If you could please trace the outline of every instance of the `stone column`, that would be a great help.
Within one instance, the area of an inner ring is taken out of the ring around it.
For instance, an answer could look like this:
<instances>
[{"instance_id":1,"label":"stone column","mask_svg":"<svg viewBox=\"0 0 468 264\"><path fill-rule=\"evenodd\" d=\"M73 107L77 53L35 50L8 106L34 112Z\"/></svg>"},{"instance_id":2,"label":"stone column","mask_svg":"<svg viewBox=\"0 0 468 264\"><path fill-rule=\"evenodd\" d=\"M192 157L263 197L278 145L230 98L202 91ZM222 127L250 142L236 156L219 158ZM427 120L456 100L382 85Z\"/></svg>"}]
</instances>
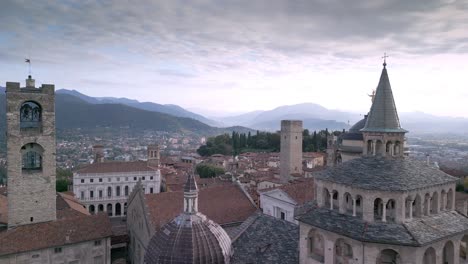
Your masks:
<instances>
[{"instance_id":1,"label":"stone column","mask_svg":"<svg viewBox=\"0 0 468 264\"><path fill-rule=\"evenodd\" d=\"M410 200L409 203L409 219L412 220L413 216L413 204L414 200Z\"/></svg>"},{"instance_id":2,"label":"stone column","mask_svg":"<svg viewBox=\"0 0 468 264\"><path fill-rule=\"evenodd\" d=\"M340 213L345 214L346 212L346 208L345 204L346 204L343 193L342 192L338 194L338 204L339 208L338 208Z\"/></svg>"},{"instance_id":3,"label":"stone column","mask_svg":"<svg viewBox=\"0 0 468 264\"><path fill-rule=\"evenodd\" d=\"M117 204L112 204L112 216L115 216L116 214L116 206L115 205Z\"/></svg>"},{"instance_id":4,"label":"stone column","mask_svg":"<svg viewBox=\"0 0 468 264\"><path fill-rule=\"evenodd\" d=\"M356 216L356 200L357 199L353 198L353 216Z\"/></svg>"},{"instance_id":5,"label":"stone column","mask_svg":"<svg viewBox=\"0 0 468 264\"><path fill-rule=\"evenodd\" d=\"M394 156L394 143L391 143L389 147L390 149L390 156Z\"/></svg>"},{"instance_id":6,"label":"stone column","mask_svg":"<svg viewBox=\"0 0 468 264\"><path fill-rule=\"evenodd\" d=\"M376 140L372 140L372 155L375 156L376 154Z\"/></svg>"},{"instance_id":7,"label":"stone column","mask_svg":"<svg viewBox=\"0 0 468 264\"><path fill-rule=\"evenodd\" d=\"M446 198L447 194L441 194L441 203L442 203L440 208L442 209L440 210L445 210L446 208Z\"/></svg>"},{"instance_id":8,"label":"stone column","mask_svg":"<svg viewBox=\"0 0 468 264\"><path fill-rule=\"evenodd\" d=\"M333 210L333 193L334 192L330 193L330 210Z\"/></svg>"},{"instance_id":9,"label":"stone column","mask_svg":"<svg viewBox=\"0 0 468 264\"><path fill-rule=\"evenodd\" d=\"M386 222L386 207L388 200L383 200L382 216L382 221L385 222Z\"/></svg>"},{"instance_id":10,"label":"stone column","mask_svg":"<svg viewBox=\"0 0 468 264\"><path fill-rule=\"evenodd\" d=\"M426 198L425 201L425 206L426 204L425 210L426 208L425 215L429 216L430 215L431 201L430 202L431 198Z\"/></svg>"}]
</instances>

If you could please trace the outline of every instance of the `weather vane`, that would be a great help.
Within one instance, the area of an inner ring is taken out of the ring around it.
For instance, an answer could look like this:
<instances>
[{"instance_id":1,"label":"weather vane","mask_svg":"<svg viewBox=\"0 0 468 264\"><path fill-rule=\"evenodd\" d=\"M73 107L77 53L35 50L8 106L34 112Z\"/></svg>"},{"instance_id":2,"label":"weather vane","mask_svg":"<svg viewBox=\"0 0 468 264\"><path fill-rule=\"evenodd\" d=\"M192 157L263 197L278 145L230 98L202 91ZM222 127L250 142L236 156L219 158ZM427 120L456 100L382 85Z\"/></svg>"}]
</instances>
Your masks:
<instances>
[{"instance_id":1,"label":"weather vane","mask_svg":"<svg viewBox=\"0 0 468 264\"><path fill-rule=\"evenodd\" d=\"M28 57L27 59L26 57L25 62L29 64L29 75L31 75L31 61Z\"/></svg>"},{"instance_id":2,"label":"weather vane","mask_svg":"<svg viewBox=\"0 0 468 264\"><path fill-rule=\"evenodd\" d=\"M386 63L386 58L390 57L385 53L387 52L385 52L383 57L381 58L384 59L383 67L384 65L384 68L387 64Z\"/></svg>"}]
</instances>

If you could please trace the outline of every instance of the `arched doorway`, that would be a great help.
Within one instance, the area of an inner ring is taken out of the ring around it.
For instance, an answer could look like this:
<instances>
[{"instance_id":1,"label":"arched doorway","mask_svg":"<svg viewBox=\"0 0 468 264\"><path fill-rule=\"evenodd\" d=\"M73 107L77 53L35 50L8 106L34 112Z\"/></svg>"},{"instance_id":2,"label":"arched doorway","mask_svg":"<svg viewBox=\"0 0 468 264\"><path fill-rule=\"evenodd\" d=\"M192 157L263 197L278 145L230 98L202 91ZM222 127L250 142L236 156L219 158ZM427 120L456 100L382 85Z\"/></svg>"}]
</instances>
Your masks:
<instances>
[{"instance_id":1,"label":"arched doorway","mask_svg":"<svg viewBox=\"0 0 468 264\"><path fill-rule=\"evenodd\" d=\"M104 205L103 204L99 204L98 207L98 212L103 212L104 210Z\"/></svg>"},{"instance_id":2,"label":"arched doorway","mask_svg":"<svg viewBox=\"0 0 468 264\"><path fill-rule=\"evenodd\" d=\"M396 218L396 203L394 199L391 199L387 202L386 207L386 221L390 222L394 222Z\"/></svg>"},{"instance_id":3,"label":"arched doorway","mask_svg":"<svg viewBox=\"0 0 468 264\"><path fill-rule=\"evenodd\" d=\"M438 208L439 210L439 200L438 193L436 192L434 192L431 199L431 212L429 213L433 214L437 214L439 212Z\"/></svg>"},{"instance_id":4,"label":"arched doorway","mask_svg":"<svg viewBox=\"0 0 468 264\"><path fill-rule=\"evenodd\" d=\"M423 258L423 263L426 264L436 264L436 254L434 248L430 247L425 251Z\"/></svg>"},{"instance_id":5,"label":"arched doorway","mask_svg":"<svg viewBox=\"0 0 468 264\"><path fill-rule=\"evenodd\" d=\"M335 243L335 255L334 260L335 258L335 264L344 264L351 263L353 259L353 253L352 246L342 239L338 239Z\"/></svg>"},{"instance_id":6,"label":"arched doorway","mask_svg":"<svg viewBox=\"0 0 468 264\"><path fill-rule=\"evenodd\" d=\"M349 193L345 193L344 196L345 212L348 214L352 215L353 213L353 201L352 197Z\"/></svg>"},{"instance_id":7,"label":"arched doorway","mask_svg":"<svg viewBox=\"0 0 468 264\"><path fill-rule=\"evenodd\" d=\"M382 199L378 198L374 200L374 221L380 221L382 220L383 210L383 203Z\"/></svg>"},{"instance_id":8,"label":"arched doorway","mask_svg":"<svg viewBox=\"0 0 468 264\"><path fill-rule=\"evenodd\" d=\"M112 204L107 204L107 212L109 216L113 216L112 211L113 207Z\"/></svg>"},{"instance_id":9,"label":"arched doorway","mask_svg":"<svg viewBox=\"0 0 468 264\"><path fill-rule=\"evenodd\" d=\"M417 194L414 199L412 208L413 210L413 217L417 217L418 218L422 216L422 199L420 195L418 194Z\"/></svg>"},{"instance_id":10,"label":"arched doorway","mask_svg":"<svg viewBox=\"0 0 468 264\"><path fill-rule=\"evenodd\" d=\"M384 149L383 142L381 140L377 140L376 145L376 155L383 155L384 153Z\"/></svg>"},{"instance_id":11,"label":"arched doorway","mask_svg":"<svg viewBox=\"0 0 468 264\"><path fill-rule=\"evenodd\" d=\"M339 209L340 205L339 207L339 196L338 191L334 190L333 193L333 209Z\"/></svg>"},{"instance_id":12,"label":"arched doorway","mask_svg":"<svg viewBox=\"0 0 468 264\"><path fill-rule=\"evenodd\" d=\"M91 214L95 214L96 213L95 210L95 205L90 205L89 208L89 213Z\"/></svg>"},{"instance_id":13,"label":"arched doorway","mask_svg":"<svg viewBox=\"0 0 468 264\"><path fill-rule=\"evenodd\" d=\"M463 260L468 263L468 235L464 235L461 241L460 246L460 259Z\"/></svg>"},{"instance_id":14,"label":"arched doorway","mask_svg":"<svg viewBox=\"0 0 468 264\"><path fill-rule=\"evenodd\" d=\"M121 216L121 205L120 203L116 203L115 208L115 216Z\"/></svg>"},{"instance_id":15,"label":"arched doorway","mask_svg":"<svg viewBox=\"0 0 468 264\"><path fill-rule=\"evenodd\" d=\"M315 229L313 229L309 231L308 236L308 256L313 259L318 260L316 261L323 262L324 260L324 249L325 251L324 244L324 240L322 235L318 233Z\"/></svg>"},{"instance_id":16,"label":"arched doorway","mask_svg":"<svg viewBox=\"0 0 468 264\"><path fill-rule=\"evenodd\" d=\"M362 203L363 199L361 195L357 195L356 198L356 216L362 217L363 213Z\"/></svg>"},{"instance_id":17,"label":"arched doorway","mask_svg":"<svg viewBox=\"0 0 468 264\"><path fill-rule=\"evenodd\" d=\"M452 241L448 241L445 245L443 249L443 263L446 264L454 264L455 257L454 254L454 246Z\"/></svg>"},{"instance_id":18,"label":"arched doorway","mask_svg":"<svg viewBox=\"0 0 468 264\"><path fill-rule=\"evenodd\" d=\"M381 251L377 260L376 264L400 264L402 263L400 257L400 255L394 250L390 249L386 249L382 251Z\"/></svg>"}]
</instances>

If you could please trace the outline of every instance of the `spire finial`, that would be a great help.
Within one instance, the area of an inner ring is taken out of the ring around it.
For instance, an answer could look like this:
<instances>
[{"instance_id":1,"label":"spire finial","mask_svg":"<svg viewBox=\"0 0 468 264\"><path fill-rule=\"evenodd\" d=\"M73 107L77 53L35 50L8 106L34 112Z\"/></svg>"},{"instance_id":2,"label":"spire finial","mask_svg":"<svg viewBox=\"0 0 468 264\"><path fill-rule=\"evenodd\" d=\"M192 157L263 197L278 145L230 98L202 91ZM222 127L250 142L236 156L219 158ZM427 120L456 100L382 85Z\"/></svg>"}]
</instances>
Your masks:
<instances>
[{"instance_id":1,"label":"spire finial","mask_svg":"<svg viewBox=\"0 0 468 264\"><path fill-rule=\"evenodd\" d=\"M387 64L386 63L386 58L390 57L385 53L387 52L385 52L383 57L382 58L384 59L384 63L383 64L384 68L385 68Z\"/></svg>"}]
</instances>

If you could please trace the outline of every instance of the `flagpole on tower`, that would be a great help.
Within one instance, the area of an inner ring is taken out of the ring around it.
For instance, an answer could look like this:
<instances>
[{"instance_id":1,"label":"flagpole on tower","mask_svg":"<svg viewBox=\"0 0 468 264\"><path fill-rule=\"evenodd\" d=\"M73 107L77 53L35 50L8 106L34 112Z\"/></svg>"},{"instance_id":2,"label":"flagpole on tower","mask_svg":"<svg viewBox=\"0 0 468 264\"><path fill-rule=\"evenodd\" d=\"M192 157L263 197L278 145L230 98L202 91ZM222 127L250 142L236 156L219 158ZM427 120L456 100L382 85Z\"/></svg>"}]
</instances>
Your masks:
<instances>
[{"instance_id":1,"label":"flagpole on tower","mask_svg":"<svg viewBox=\"0 0 468 264\"><path fill-rule=\"evenodd\" d=\"M25 62L29 64L29 76L31 76L31 61L28 57L27 59L26 57Z\"/></svg>"}]
</instances>

